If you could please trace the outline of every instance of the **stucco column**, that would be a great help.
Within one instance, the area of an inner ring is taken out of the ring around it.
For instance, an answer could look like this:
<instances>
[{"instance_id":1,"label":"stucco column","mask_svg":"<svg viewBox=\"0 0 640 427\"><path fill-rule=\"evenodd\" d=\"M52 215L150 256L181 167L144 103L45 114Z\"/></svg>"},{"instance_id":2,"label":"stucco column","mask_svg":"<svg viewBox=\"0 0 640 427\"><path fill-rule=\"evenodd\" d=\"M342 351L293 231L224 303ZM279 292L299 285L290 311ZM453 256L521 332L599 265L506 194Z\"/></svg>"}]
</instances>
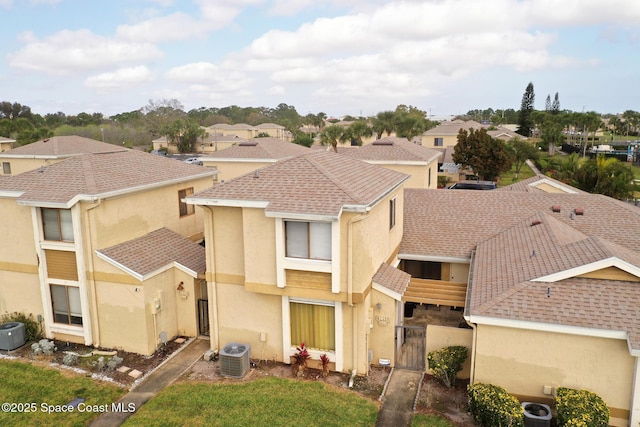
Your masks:
<instances>
[{"instance_id":1,"label":"stucco column","mask_svg":"<svg viewBox=\"0 0 640 427\"><path fill-rule=\"evenodd\" d=\"M640 357L636 356L635 361L634 378L633 380L632 397L630 412L631 413L630 420L630 426L636 426L640 425Z\"/></svg>"}]
</instances>

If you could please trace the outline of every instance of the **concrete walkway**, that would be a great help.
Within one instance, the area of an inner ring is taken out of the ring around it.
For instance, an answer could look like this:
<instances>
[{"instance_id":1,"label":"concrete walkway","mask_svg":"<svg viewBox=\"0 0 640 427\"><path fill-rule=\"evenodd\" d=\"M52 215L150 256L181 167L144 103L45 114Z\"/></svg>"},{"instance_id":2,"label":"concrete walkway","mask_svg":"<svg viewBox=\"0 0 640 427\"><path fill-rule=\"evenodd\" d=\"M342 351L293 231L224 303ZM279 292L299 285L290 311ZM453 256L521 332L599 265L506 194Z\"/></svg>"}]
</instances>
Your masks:
<instances>
[{"instance_id":1,"label":"concrete walkway","mask_svg":"<svg viewBox=\"0 0 640 427\"><path fill-rule=\"evenodd\" d=\"M383 403L376 420L376 427L395 427L410 426L412 421L415 401L423 375L423 371L417 371L398 369L394 369L383 396Z\"/></svg>"},{"instance_id":2,"label":"concrete walkway","mask_svg":"<svg viewBox=\"0 0 640 427\"><path fill-rule=\"evenodd\" d=\"M91 425L93 427L112 427L119 426L130 416L157 393L173 382L196 362L210 348L210 344L209 340L203 339L195 339L154 371L132 390L116 403L120 404L119 408L123 408L122 412L106 412L99 416Z\"/></svg>"}]
</instances>

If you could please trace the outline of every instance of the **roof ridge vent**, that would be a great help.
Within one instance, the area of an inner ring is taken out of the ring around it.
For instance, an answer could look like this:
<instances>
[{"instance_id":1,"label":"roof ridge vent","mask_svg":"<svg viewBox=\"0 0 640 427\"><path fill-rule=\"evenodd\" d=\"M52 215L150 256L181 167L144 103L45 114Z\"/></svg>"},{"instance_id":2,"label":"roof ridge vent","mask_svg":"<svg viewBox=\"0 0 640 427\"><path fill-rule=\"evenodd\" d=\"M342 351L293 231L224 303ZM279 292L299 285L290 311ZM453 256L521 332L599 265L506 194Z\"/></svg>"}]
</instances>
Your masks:
<instances>
[{"instance_id":1,"label":"roof ridge vent","mask_svg":"<svg viewBox=\"0 0 640 427\"><path fill-rule=\"evenodd\" d=\"M380 139L382 140L377 140L373 142L372 141L372 145L383 146L390 146L394 145L394 142L389 140L384 140Z\"/></svg>"}]
</instances>

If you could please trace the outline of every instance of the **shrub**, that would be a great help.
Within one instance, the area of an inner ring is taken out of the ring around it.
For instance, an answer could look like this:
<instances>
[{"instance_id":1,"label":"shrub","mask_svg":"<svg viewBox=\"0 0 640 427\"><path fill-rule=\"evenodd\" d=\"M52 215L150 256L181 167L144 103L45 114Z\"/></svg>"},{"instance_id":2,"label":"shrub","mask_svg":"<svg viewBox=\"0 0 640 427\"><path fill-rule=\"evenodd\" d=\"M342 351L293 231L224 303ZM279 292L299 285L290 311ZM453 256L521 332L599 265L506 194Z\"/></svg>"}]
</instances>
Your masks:
<instances>
[{"instance_id":1,"label":"shrub","mask_svg":"<svg viewBox=\"0 0 640 427\"><path fill-rule=\"evenodd\" d=\"M561 387L556 390L555 405L557 412L558 426L575 427L600 427L609 425L609 409L604 400L595 393L585 390L579 390Z\"/></svg>"},{"instance_id":2,"label":"shrub","mask_svg":"<svg viewBox=\"0 0 640 427\"><path fill-rule=\"evenodd\" d=\"M292 372L294 376L298 374L302 368L302 370L307 369L307 360L311 357L304 343L301 343L300 347L296 347L296 352L293 356L294 362L292 365Z\"/></svg>"},{"instance_id":3,"label":"shrub","mask_svg":"<svg viewBox=\"0 0 640 427\"><path fill-rule=\"evenodd\" d=\"M69 366L73 366L77 365L79 357L78 354L72 353L66 353L63 358L63 364Z\"/></svg>"},{"instance_id":4,"label":"shrub","mask_svg":"<svg viewBox=\"0 0 640 427\"><path fill-rule=\"evenodd\" d=\"M450 346L439 350L433 351L428 354L428 364L435 377L444 383L448 387L452 387L454 386L457 373L462 369L462 365L468 356L468 349L463 346Z\"/></svg>"},{"instance_id":5,"label":"shrub","mask_svg":"<svg viewBox=\"0 0 640 427\"><path fill-rule=\"evenodd\" d=\"M52 341L46 339L42 339L36 343L32 344L31 348L34 355L37 356L41 355L48 356L52 356L57 349Z\"/></svg>"},{"instance_id":6,"label":"shrub","mask_svg":"<svg viewBox=\"0 0 640 427\"><path fill-rule=\"evenodd\" d=\"M123 359L124 358L119 357L116 355L112 356L107 363L107 370L114 370L118 365L122 363Z\"/></svg>"},{"instance_id":7,"label":"shrub","mask_svg":"<svg viewBox=\"0 0 640 427\"><path fill-rule=\"evenodd\" d=\"M470 412L476 421L482 426L499 427L524 427L524 409L518 400L513 396L509 394L501 387L490 384L476 383L468 387L469 401L469 408Z\"/></svg>"},{"instance_id":8,"label":"shrub","mask_svg":"<svg viewBox=\"0 0 640 427\"><path fill-rule=\"evenodd\" d=\"M32 313L28 314L16 312L11 313L6 313L0 317L0 323L16 322L20 322L24 324L25 328L25 338L27 342L35 342L41 339L42 337L40 326L38 322L34 318Z\"/></svg>"},{"instance_id":9,"label":"shrub","mask_svg":"<svg viewBox=\"0 0 640 427\"><path fill-rule=\"evenodd\" d=\"M326 354L322 354L320 357L320 364L322 371L322 373L323 377L327 377L329 373L329 369L330 359Z\"/></svg>"}]
</instances>

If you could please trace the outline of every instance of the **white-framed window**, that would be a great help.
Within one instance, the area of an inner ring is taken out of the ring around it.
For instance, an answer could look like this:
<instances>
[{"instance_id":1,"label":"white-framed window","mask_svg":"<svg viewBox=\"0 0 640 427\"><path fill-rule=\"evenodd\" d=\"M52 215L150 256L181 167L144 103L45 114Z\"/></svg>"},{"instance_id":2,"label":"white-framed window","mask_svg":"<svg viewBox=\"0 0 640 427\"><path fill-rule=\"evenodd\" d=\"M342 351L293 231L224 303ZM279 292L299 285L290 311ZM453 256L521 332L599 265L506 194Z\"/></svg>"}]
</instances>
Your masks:
<instances>
[{"instance_id":1,"label":"white-framed window","mask_svg":"<svg viewBox=\"0 0 640 427\"><path fill-rule=\"evenodd\" d=\"M285 257L324 260L331 260L332 255L332 225L328 222L313 222L291 221L285 221Z\"/></svg>"},{"instance_id":2,"label":"white-framed window","mask_svg":"<svg viewBox=\"0 0 640 427\"><path fill-rule=\"evenodd\" d=\"M291 300L289 304L290 316L290 333L292 346L300 346L303 342L307 348L322 351L335 352L336 348L335 327L335 306L331 304L321 304L295 301Z\"/></svg>"},{"instance_id":3,"label":"white-framed window","mask_svg":"<svg viewBox=\"0 0 640 427\"><path fill-rule=\"evenodd\" d=\"M55 241L74 242L71 210L67 209L59 209L41 208L44 237L45 240Z\"/></svg>"},{"instance_id":4,"label":"white-framed window","mask_svg":"<svg viewBox=\"0 0 640 427\"><path fill-rule=\"evenodd\" d=\"M439 147L443 146L443 138L441 137L435 137L434 140L434 145L435 147Z\"/></svg>"},{"instance_id":5,"label":"white-framed window","mask_svg":"<svg viewBox=\"0 0 640 427\"><path fill-rule=\"evenodd\" d=\"M396 222L396 199L395 197L390 200L389 207L389 228L391 229L395 226Z\"/></svg>"},{"instance_id":6,"label":"white-framed window","mask_svg":"<svg viewBox=\"0 0 640 427\"><path fill-rule=\"evenodd\" d=\"M59 285L51 284L50 287L52 307L54 322L57 323L72 325L82 325L82 313L79 288L74 286Z\"/></svg>"},{"instance_id":7,"label":"white-framed window","mask_svg":"<svg viewBox=\"0 0 640 427\"><path fill-rule=\"evenodd\" d=\"M180 217L190 215L195 213L195 206L187 203L183 202L183 199L193 194L194 192L193 186L189 188L183 189L178 191L179 205L179 211Z\"/></svg>"}]
</instances>

